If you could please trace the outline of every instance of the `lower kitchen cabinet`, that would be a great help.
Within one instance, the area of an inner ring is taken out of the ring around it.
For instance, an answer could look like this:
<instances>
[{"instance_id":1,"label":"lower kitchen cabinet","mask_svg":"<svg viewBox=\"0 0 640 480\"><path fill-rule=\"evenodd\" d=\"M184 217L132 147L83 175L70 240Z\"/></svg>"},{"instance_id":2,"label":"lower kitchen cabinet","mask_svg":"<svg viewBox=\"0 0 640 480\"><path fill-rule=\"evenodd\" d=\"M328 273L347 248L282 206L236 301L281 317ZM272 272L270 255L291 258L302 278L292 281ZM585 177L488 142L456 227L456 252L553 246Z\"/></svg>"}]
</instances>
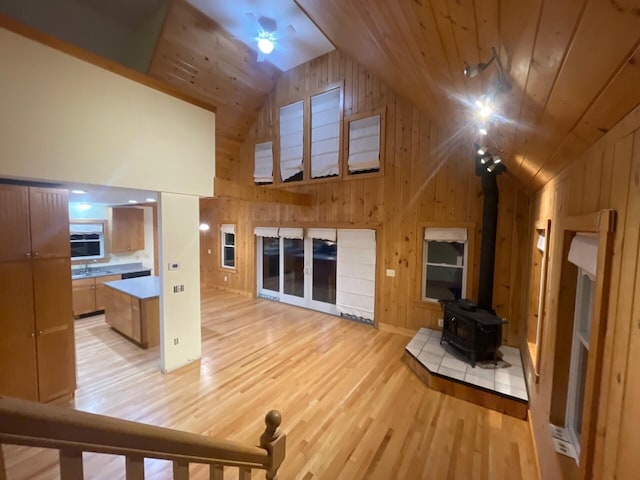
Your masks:
<instances>
[{"instance_id":1,"label":"lower kitchen cabinet","mask_svg":"<svg viewBox=\"0 0 640 480\"><path fill-rule=\"evenodd\" d=\"M105 322L119 332L145 348L159 345L159 297L141 299L118 290L107 287L105 300L106 304L105 311Z\"/></svg>"},{"instance_id":2,"label":"lower kitchen cabinet","mask_svg":"<svg viewBox=\"0 0 640 480\"><path fill-rule=\"evenodd\" d=\"M77 279L72 281L73 291L73 313L76 317L80 315L91 313L105 309L105 288L104 283L109 281L120 280L121 275L100 276L102 277Z\"/></svg>"}]
</instances>

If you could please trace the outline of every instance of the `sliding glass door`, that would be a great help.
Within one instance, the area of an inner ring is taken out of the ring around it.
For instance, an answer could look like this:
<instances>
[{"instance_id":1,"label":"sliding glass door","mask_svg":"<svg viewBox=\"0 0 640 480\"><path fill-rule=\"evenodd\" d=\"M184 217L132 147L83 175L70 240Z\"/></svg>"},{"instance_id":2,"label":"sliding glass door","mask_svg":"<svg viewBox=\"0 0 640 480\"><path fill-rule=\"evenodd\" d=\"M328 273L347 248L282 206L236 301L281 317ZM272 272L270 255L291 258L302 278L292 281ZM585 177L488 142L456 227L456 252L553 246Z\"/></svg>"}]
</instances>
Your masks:
<instances>
[{"instance_id":1,"label":"sliding glass door","mask_svg":"<svg viewBox=\"0 0 640 480\"><path fill-rule=\"evenodd\" d=\"M337 314L336 305L336 276L337 242L315 238L271 238L257 236L257 275L259 295L268 298L276 298L283 302L332 314Z\"/></svg>"}]
</instances>

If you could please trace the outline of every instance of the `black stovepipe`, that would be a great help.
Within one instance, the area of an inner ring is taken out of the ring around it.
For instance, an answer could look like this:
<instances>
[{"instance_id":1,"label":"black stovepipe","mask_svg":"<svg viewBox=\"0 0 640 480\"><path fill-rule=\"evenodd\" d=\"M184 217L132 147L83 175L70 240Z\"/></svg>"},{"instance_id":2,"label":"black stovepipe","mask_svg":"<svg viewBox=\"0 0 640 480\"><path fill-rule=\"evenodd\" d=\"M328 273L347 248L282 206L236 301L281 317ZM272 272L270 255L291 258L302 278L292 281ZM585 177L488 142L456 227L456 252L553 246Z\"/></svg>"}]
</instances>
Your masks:
<instances>
[{"instance_id":1,"label":"black stovepipe","mask_svg":"<svg viewBox=\"0 0 640 480\"><path fill-rule=\"evenodd\" d=\"M496 239L498 212L498 205L499 195L496 175L488 174L481 174L481 182L483 194L483 214L479 278L478 301L478 308L494 313L492 306Z\"/></svg>"}]
</instances>

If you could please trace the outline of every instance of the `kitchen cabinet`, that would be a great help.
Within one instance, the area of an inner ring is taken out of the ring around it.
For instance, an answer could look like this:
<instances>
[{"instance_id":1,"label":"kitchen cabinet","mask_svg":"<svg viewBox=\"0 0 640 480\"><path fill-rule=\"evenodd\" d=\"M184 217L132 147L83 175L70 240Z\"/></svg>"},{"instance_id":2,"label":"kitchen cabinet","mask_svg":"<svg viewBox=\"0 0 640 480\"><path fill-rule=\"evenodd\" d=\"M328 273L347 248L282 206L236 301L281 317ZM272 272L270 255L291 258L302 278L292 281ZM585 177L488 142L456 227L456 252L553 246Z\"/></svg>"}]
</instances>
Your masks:
<instances>
[{"instance_id":1,"label":"kitchen cabinet","mask_svg":"<svg viewBox=\"0 0 640 480\"><path fill-rule=\"evenodd\" d=\"M115 253L128 252L140 250L144 250L145 246L144 239L144 213L143 209L134 207L114 207L112 211L111 251Z\"/></svg>"},{"instance_id":2,"label":"kitchen cabinet","mask_svg":"<svg viewBox=\"0 0 640 480\"><path fill-rule=\"evenodd\" d=\"M75 389L75 351L71 294L68 203L67 190L0 184L0 306L0 323L2 330L0 337L0 394L44 402L72 393Z\"/></svg>"},{"instance_id":3,"label":"kitchen cabinet","mask_svg":"<svg viewBox=\"0 0 640 480\"><path fill-rule=\"evenodd\" d=\"M77 279L72 282L73 313L75 317L85 314L104 310L105 301L104 297L105 293L105 288L104 283L109 281L120 280L122 275L99 276L101 277Z\"/></svg>"},{"instance_id":4,"label":"kitchen cabinet","mask_svg":"<svg viewBox=\"0 0 640 480\"><path fill-rule=\"evenodd\" d=\"M160 334L159 329L159 284L158 277L143 277L106 284L105 309L105 320L108 325L144 348L152 347L159 345Z\"/></svg>"}]
</instances>

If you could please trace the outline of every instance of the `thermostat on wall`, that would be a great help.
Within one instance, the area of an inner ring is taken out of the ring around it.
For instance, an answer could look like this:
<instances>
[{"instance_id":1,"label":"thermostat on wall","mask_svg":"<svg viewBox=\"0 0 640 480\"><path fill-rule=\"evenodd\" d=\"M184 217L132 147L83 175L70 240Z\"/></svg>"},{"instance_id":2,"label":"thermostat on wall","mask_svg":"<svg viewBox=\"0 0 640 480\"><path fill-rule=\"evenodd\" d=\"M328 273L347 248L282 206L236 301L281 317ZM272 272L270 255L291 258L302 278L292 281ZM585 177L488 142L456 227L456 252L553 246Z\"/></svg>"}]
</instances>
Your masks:
<instances>
[{"instance_id":1,"label":"thermostat on wall","mask_svg":"<svg viewBox=\"0 0 640 480\"><path fill-rule=\"evenodd\" d=\"M178 270L179 268L179 264L177 263L169 263L168 266L168 270Z\"/></svg>"}]
</instances>

